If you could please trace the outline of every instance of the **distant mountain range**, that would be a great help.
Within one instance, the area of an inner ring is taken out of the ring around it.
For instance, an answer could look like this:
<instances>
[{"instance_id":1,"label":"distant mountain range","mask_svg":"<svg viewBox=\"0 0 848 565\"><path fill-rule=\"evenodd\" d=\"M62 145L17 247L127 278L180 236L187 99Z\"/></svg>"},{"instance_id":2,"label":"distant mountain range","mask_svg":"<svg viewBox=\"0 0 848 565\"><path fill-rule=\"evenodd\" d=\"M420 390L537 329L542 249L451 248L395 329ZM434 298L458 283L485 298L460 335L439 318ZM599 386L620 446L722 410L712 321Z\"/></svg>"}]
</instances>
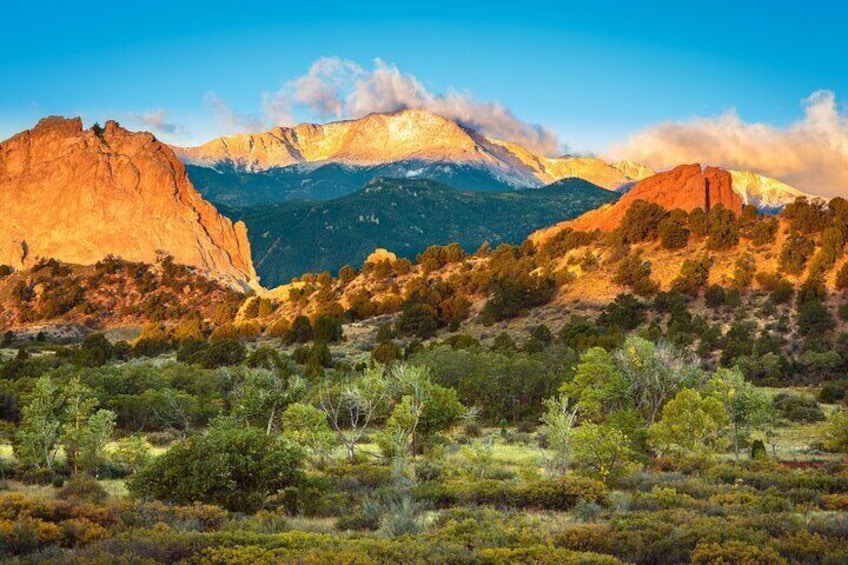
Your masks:
<instances>
[{"instance_id":1,"label":"distant mountain range","mask_svg":"<svg viewBox=\"0 0 848 565\"><path fill-rule=\"evenodd\" d=\"M389 114L372 114L356 120L275 128L267 132L236 135L218 138L197 147L174 147L175 152L187 165L187 171L198 189L213 202L238 206L296 200L327 200L350 194L371 180L379 177L434 180L462 190L498 192L513 189L539 188L565 178L579 178L606 189L625 193L639 181L654 175L654 171L643 165L627 161L608 163L599 158L566 156L551 158L537 155L517 144L489 138L446 118L421 110L403 110ZM767 212L775 212L804 193L779 181L753 172L732 171L733 189L743 200Z\"/></svg>"},{"instance_id":2,"label":"distant mountain range","mask_svg":"<svg viewBox=\"0 0 848 565\"><path fill-rule=\"evenodd\" d=\"M376 177L421 178L443 182L461 190L494 191L522 188L538 188L565 178L578 177L609 190L619 190L654 173L648 168L631 162L609 163L593 157L569 157L549 158L537 155L516 144L488 138L451 120L420 110L405 110L390 114L371 114L360 119L322 124L304 124L291 128L279 127L267 132L218 138L198 147L174 147L175 152L187 163L193 180L207 197L217 202L245 204L303 199L327 199L347 194Z\"/></svg>"},{"instance_id":3,"label":"distant mountain range","mask_svg":"<svg viewBox=\"0 0 848 565\"><path fill-rule=\"evenodd\" d=\"M628 204L642 197L669 207L706 207L720 200L737 211L746 203L772 213L803 193L776 180L756 174L689 165L659 174L632 162L608 163L593 157L545 158L512 143L490 139L454 122L426 112L409 110L388 114L373 114L358 120L301 126L217 139L197 148L170 148L148 133L131 133L112 121L84 130L80 119L49 118L0 144L0 193L4 201L4 224L0 228L0 263L26 269L45 256L72 263L93 264L109 254L140 262L153 263L165 251L177 260L240 289L255 285L254 262L265 286L274 285L307 271L335 270L345 264L359 265L374 248L383 247L409 258L431 245L457 241L470 251L483 243L520 242L531 232L589 213L574 224L584 229L613 229Z\"/></svg>"},{"instance_id":4,"label":"distant mountain range","mask_svg":"<svg viewBox=\"0 0 848 565\"><path fill-rule=\"evenodd\" d=\"M326 202L292 202L244 207L221 206L222 212L246 223L250 234L255 264L263 285L270 288L307 272L336 271L347 263L358 268L375 248L385 247L402 257L411 258L431 245L458 242L468 251L475 251L481 244L520 243L533 231L566 218L573 218L587 211L617 200L619 195L579 179L567 179L539 189L511 190L500 192L476 192L460 191L437 182L420 179L373 179L357 192Z\"/></svg>"}]
</instances>

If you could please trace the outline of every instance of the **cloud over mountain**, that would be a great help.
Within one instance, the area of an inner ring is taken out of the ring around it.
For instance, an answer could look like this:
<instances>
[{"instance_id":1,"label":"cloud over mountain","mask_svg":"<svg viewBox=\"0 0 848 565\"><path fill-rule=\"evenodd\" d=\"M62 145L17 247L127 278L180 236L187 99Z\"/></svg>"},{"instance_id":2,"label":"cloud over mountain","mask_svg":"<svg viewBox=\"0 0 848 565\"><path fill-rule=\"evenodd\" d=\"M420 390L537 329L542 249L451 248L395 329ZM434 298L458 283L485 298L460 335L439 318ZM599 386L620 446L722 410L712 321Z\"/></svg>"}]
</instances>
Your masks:
<instances>
[{"instance_id":1,"label":"cloud over mountain","mask_svg":"<svg viewBox=\"0 0 848 565\"><path fill-rule=\"evenodd\" d=\"M732 169L751 170L777 178L811 194L827 196L848 195L848 115L838 107L835 94L828 90L818 90L802 101L805 117L785 127L776 127L768 124L745 122L734 109L714 118L699 118L686 122L668 122L652 126L631 136L626 143L613 147L611 151L615 156L644 163L656 169L670 168L681 163L702 162Z\"/></svg>"},{"instance_id":2,"label":"cloud over mountain","mask_svg":"<svg viewBox=\"0 0 848 565\"><path fill-rule=\"evenodd\" d=\"M125 118L128 122L139 125L144 129L148 130L157 135L164 135L174 137L186 137L189 133L187 129L181 124L171 120L167 111L163 109L158 109L149 111L137 113L127 113Z\"/></svg>"},{"instance_id":3,"label":"cloud over mountain","mask_svg":"<svg viewBox=\"0 0 848 565\"><path fill-rule=\"evenodd\" d=\"M467 91L450 90L443 94L434 93L412 74L404 73L396 66L377 59L371 69L364 68L355 62L337 57L325 57L314 62L307 73L288 82L279 91L263 94L264 111L275 124L294 124L293 113L302 108L322 119L358 118L370 113L383 113L406 109L420 109L432 112L476 130L489 137L515 142L543 155L556 155L559 149L557 137L552 131L540 125L523 122L504 106L498 103L477 100Z\"/></svg>"}]
</instances>

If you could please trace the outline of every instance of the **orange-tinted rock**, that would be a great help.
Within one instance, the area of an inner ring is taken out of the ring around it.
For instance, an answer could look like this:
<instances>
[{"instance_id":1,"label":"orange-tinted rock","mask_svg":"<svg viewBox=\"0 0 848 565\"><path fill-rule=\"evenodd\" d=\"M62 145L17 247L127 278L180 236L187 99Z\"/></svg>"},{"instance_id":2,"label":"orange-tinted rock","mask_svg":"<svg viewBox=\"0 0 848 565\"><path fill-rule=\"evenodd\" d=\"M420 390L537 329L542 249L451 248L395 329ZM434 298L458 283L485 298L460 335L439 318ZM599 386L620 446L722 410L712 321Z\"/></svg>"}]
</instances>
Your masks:
<instances>
[{"instance_id":1,"label":"orange-tinted rock","mask_svg":"<svg viewBox=\"0 0 848 565\"><path fill-rule=\"evenodd\" d=\"M742 199L733 189L731 176L728 171L714 167L701 168L699 164L679 166L669 171L656 174L639 182L616 203L586 213L574 220L541 230L531 235L531 240L538 244L545 241L566 227L584 231L612 231L620 225L628 208L637 200L642 200L656 203L669 210L682 209L688 212L700 207L706 211L719 204L739 215L743 205Z\"/></svg>"},{"instance_id":2,"label":"orange-tinted rock","mask_svg":"<svg viewBox=\"0 0 848 565\"><path fill-rule=\"evenodd\" d=\"M148 133L131 133L110 120L101 131L83 129L81 120L51 117L40 121L37 126L0 143L0 262L19 268L30 266L40 257L49 257L76 264L91 264L111 254L132 261L153 263L160 251L171 254L176 262L192 266L207 274L243 288L256 279L245 224L232 222L223 216L194 189L181 163L170 148Z\"/></svg>"}]
</instances>

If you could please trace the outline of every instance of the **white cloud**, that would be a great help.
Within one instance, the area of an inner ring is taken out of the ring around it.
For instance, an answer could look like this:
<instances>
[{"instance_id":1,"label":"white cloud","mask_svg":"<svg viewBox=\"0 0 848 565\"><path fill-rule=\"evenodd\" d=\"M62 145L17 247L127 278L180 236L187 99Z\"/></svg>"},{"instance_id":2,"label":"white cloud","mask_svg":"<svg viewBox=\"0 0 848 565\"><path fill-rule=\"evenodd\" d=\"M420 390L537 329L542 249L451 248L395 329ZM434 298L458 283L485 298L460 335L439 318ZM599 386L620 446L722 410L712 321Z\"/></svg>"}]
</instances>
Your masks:
<instances>
[{"instance_id":1,"label":"white cloud","mask_svg":"<svg viewBox=\"0 0 848 565\"><path fill-rule=\"evenodd\" d=\"M158 109L145 112L137 113L130 113L126 114L126 120L137 124L155 134L161 136L183 138L189 135L187 128L183 125L169 120L168 112L162 109Z\"/></svg>"},{"instance_id":2,"label":"white cloud","mask_svg":"<svg viewBox=\"0 0 848 565\"><path fill-rule=\"evenodd\" d=\"M652 126L631 136L626 143L613 147L610 152L617 158L625 158L644 163L656 169L670 168L678 164L698 162L735 169L750 170L776 178L809 193L824 196L848 195L848 115L840 111L835 94L828 90L818 90L802 101L804 117L784 128L761 123L744 122L734 109L714 118L699 118L686 122L669 122Z\"/></svg>"},{"instance_id":3,"label":"white cloud","mask_svg":"<svg viewBox=\"0 0 848 565\"><path fill-rule=\"evenodd\" d=\"M204 103L212 112L215 118L224 129L226 134L253 132L262 131L270 128L270 123L255 116L250 114L243 114L234 110L219 96L214 92L208 92L204 97Z\"/></svg>"},{"instance_id":4,"label":"white cloud","mask_svg":"<svg viewBox=\"0 0 848 565\"><path fill-rule=\"evenodd\" d=\"M560 148L555 134L542 126L521 121L508 109L501 104L476 100L469 92L452 90L444 94L433 93L413 75L402 72L395 66L376 59L372 69L364 69L355 62L337 57L325 57L316 61L306 74L286 83L279 91L263 94L263 106L268 117L278 124L292 124L294 111L302 107L317 117L323 119L356 118L375 112L391 112L407 108L428 110L458 122L487 136L518 143L533 151L547 155L557 154Z\"/></svg>"}]
</instances>

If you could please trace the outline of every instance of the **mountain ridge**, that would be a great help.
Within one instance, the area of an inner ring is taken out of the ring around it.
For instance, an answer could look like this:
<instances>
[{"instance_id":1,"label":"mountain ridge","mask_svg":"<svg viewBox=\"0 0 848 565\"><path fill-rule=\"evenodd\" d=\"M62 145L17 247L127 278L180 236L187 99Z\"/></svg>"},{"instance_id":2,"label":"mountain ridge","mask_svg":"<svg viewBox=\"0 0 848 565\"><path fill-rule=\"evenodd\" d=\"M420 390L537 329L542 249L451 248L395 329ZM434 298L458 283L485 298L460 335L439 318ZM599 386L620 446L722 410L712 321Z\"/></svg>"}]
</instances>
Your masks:
<instances>
[{"instance_id":1,"label":"mountain ridge","mask_svg":"<svg viewBox=\"0 0 848 565\"><path fill-rule=\"evenodd\" d=\"M584 180L611 190L643 177L651 171L644 167L617 167L595 158L564 157L552 158L536 155L517 144L488 138L453 121L427 111L407 109L388 114L370 114L360 119L274 128L270 131L254 134L240 134L214 139L197 147L173 147L177 155L189 165L212 167L226 163L241 172L255 173L306 163L332 162L356 166L371 166L415 160L473 166L484 169L512 187L539 187L570 176L573 169L581 169Z\"/></svg>"},{"instance_id":2,"label":"mountain ridge","mask_svg":"<svg viewBox=\"0 0 848 565\"><path fill-rule=\"evenodd\" d=\"M227 213L246 222L251 233L256 265L264 283L269 287L284 283L307 272L336 271L345 264L360 265L375 248L386 248L402 257L412 259L427 247L458 242L468 251L476 250L481 244L520 243L534 230L565 217L573 217L584 211L617 199L618 195L579 179L567 179L544 188L495 192L461 191L447 185L424 179L379 179L370 181L357 191L337 199L321 202L293 202L237 208L222 207Z\"/></svg>"}]
</instances>

